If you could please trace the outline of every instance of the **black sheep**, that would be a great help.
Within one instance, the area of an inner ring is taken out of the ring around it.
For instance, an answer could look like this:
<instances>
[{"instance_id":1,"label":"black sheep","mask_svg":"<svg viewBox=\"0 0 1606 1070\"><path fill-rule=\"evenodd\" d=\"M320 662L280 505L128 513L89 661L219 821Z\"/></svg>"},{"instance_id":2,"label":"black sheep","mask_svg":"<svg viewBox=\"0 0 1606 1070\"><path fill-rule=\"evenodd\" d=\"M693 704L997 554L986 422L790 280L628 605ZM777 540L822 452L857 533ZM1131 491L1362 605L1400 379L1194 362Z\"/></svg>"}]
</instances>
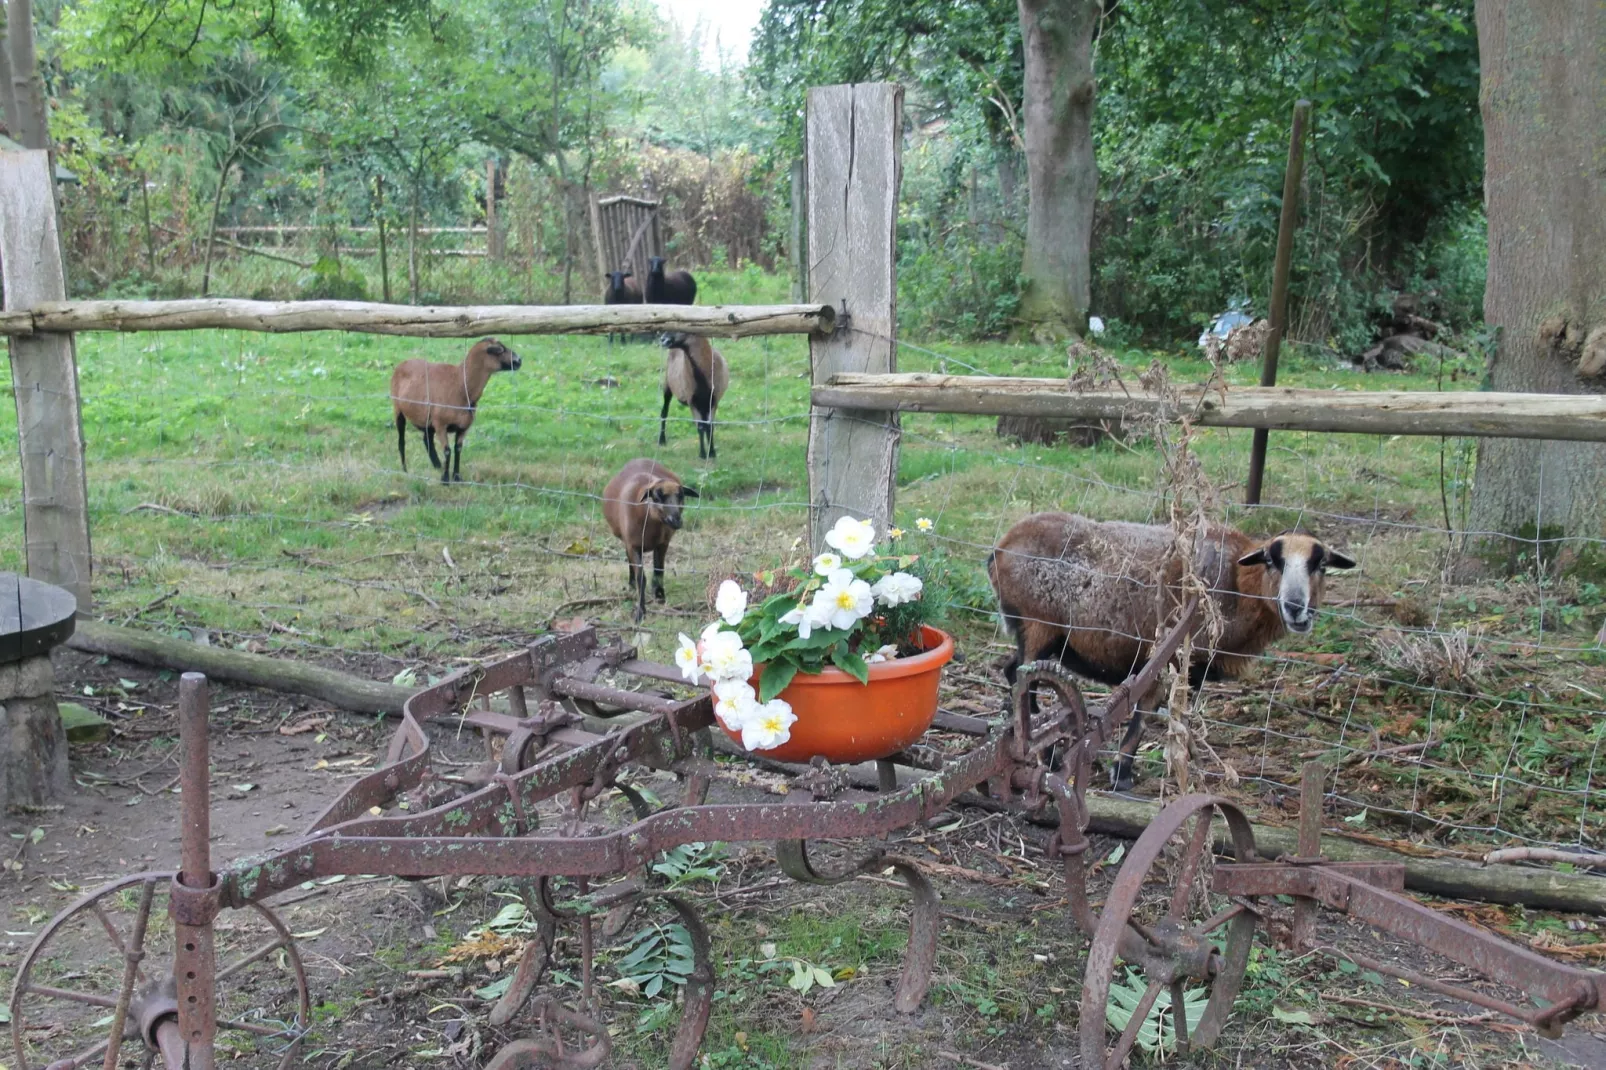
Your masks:
<instances>
[{"instance_id":1,"label":"black sheep","mask_svg":"<svg viewBox=\"0 0 1606 1070\"><path fill-rule=\"evenodd\" d=\"M673 304L694 305L697 287L693 276L685 270L678 270L665 274L663 257L652 257L649 261L649 273L646 280L645 299L647 304Z\"/></svg>"}]
</instances>

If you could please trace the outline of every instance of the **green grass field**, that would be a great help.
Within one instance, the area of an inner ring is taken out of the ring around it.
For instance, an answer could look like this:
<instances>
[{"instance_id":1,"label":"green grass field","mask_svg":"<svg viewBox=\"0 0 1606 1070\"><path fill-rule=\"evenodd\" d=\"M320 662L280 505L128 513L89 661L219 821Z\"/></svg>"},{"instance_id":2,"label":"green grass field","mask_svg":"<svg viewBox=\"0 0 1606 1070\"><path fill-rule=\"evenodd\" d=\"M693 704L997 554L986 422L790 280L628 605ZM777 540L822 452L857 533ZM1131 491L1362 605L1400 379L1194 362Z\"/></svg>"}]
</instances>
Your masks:
<instances>
[{"instance_id":1,"label":"green grass field","mask_svg":"<svg viewBox=\"0 0 1606 1070\"><path fill-rule=\"evenodd\" d=\"M668 446L657 446L661 351L655 344L608 345L604 338L512 338L524 369L492 378L464 450L464 485L440 486L412 432L408 474L400 470L386 387L392 366L409 355L457 361L466 344L364 335L187 333L79 336L98 611L109 619L171 630L204 627L232 646L359 662L367 672L448 669L456 658L489 655L542 632L558 615L629 626L623 555L601 520L599 492L625 460L655 456L703 492L671 552L667 605L650 611L637 643L665 659L677 632L701 628L710 580L775 564L805 532L808 353L801 336L723 342L733 381L720 411L718 461L698 462L688 409L674 408ZM1302 522L1362 561L1360 572L1330 585L1333 610L1311 637L1284 640L1279 651L1344 653L1352 671L1323 686L1328 671L1297 662L1272 663L1266 688L1226 695L1205 707L1240 775L1284 781L1295 767L1271 741L1317 736L1336 746L1442 741L1431 767L1408 763L1351 786L1355 805L1421 812L1450 824L1562 842L1593 837L1601 807L1591 804L1593 764L1576 758L1598 740L1599 658L1584 652L1600 618L1598 585L1534 575L1472 589L1443 583L1449 528L1459 525L1474 448L1468 441L1274 433L1263 510L1238 508L1250 432L1200 431L1193 444L1228 520L1260 533ZM1165 472L1151 442L1022 447L995 436L990 418L920 415L904 419L897 519L934 518L931 542L956 564L950 622L977 673L1002 649L982 565L989 547L1018 517L1059 507L1106 518L1163 519ZM1066 357L1059 347L925 343L901 348L899 369L1062 376ZM1284 384L1349 389L1470 389L1477 375L1468 367L1369 377L1296 350L1284 356ZM704 277L709 304L784 302L786 280L751 272ZM1378 663L1378 634L1397 625L1428 653L1421 672ZM21 566L20 489L15 469L2 474L8 492L0 548L5 567ZM1478 673L1459 679L1432 650L1459 627L1475 649ZM1210 370L1192 351L1163 357L1176 383L1203 382ZM1157 354L1119 355L1132 383ZM1523 808L1502 804L1510 784L1528 785ZM1252 384L1256 368L1230 367L1231 383ZM1409 809L1397 803L1402 783L1415 792Z\"/></svg>"}]
</instances>

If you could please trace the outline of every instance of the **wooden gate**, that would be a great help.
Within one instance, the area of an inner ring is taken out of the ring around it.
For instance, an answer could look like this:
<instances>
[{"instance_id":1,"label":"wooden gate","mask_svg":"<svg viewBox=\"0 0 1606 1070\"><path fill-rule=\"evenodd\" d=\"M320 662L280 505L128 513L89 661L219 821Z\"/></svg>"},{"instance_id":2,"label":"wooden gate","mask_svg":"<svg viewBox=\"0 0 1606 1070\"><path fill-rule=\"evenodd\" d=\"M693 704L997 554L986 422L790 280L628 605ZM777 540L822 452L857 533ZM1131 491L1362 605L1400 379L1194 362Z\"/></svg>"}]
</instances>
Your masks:
<instances>
[{"instance_id":1,"label":"wooden gate","mask_svg":"<svg viewBox=\"0 0 1606 1070\"><path fill-rule=\"evenodd\" d=\"M663 255L658 222L658 202L622 195L599 198L593 197L591 204L592 223L596 241L598 259L602 272L625 270L632 272L637 284L644 287L649 258ZM605 288L605 280L597 279L596 284Z\"/></svg>"}]
</instances>

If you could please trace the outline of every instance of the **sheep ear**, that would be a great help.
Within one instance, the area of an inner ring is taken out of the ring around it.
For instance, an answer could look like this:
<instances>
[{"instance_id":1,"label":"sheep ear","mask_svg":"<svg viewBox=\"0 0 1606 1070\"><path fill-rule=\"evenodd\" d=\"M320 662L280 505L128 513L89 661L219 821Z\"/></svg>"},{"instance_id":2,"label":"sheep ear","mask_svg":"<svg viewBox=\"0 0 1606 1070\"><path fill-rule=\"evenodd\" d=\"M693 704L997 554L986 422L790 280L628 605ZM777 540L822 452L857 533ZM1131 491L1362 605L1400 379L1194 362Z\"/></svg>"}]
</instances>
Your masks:
<instances>
[{"instance_id":1,"label":"sheep ear","mask_svg":"<svg viewBox=\"0 0 1606 1070\"><path fill-rule=\"evenodd\" d=\"M1247 566L1264 565L1268 564L1265 547L1261 547L1239 559L1237 564L1241 566Z\"/></svg>"},{"instance_id":2,"label":"sheep ear","mask_svg":"<svg viewBox=\"0 0 1606 1070\"><path fill-rule=\"evenodd\" d=\"M699 492L693 487L683 485L681 489L682 496L686 498L700 498Z\"/></svg>"},{"instance_id":3,"label":"sheep ear","mask_svg":"<svg viewBox=\"0 0 1606 1070\"><path fill-rule=\"evenodd\" d=\"M500 356L506 353L506 347L499 343L495 343L487 348L487 354L494 356Z\"/></svg>"},{"instance_id":4,"label":"sheep ear","mask_svg":"<svg viewBox=\"0 0 1606 1070\"><path fill-rule=\"evenodd\" d=\"M1338 551L1327 549L1325 567L1330 569L1343 570L1358 568L1358 562L1350 556Z\"/></svg>"}]
</instances>

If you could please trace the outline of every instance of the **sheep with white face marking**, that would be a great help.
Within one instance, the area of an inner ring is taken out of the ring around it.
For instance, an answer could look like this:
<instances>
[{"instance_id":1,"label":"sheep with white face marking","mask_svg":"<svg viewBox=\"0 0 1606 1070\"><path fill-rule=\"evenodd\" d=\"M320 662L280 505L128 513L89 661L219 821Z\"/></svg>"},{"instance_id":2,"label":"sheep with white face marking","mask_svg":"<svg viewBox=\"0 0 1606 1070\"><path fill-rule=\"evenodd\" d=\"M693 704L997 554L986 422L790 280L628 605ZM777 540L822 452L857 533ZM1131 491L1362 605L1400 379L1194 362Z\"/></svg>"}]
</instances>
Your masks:
<instances>
[{"instance_id":1,"label":"sheep with white face marking","mask_svg":"<svg viewBox=\"0 0 1606 1070\"><path fill-rule=\"evenodd\" d=\"M700 459L716 458L713 432L715 413L728 385L729 375L725 359L705 337L681 333L666 333L660 336L660 342L667 350L662 382L663 402L660 419L660 446L667 445L666 422L672 398L690 408L696 421Z\"/></svg>"},{"instance_id":2,"label":"sheep with white face marking","mask_svg":"<svg viewBox=\"0 0 1606 1070\"><path fill-rule=\"evenodd\" d=\"M435 363L416 358L401 362L394 370L390 386L402 468L406 471L405 438L408 424L420 429L431 465L442 470L442 482L461 481L461 451L463 438L474 422L478 403L493 372L518 370L522 363L518 354L495 338L485 338L474 344L461 364ZM437 433L446 458L444 468L434 446ZM447 434L455 434L455 446L448 451Z\"/></svg>"},{"instance_id":3,"label":"sheep with white face marking","mask_svg":"<svg viewBox=\"0 0 1606 1070\"><path fill-rule=\"evenodd\" d=\"M633 620L638 623L644 618L646 602L645 554L649 551L653 554L654 594L656 601L665 601L664 576L667 550L674 533L683 526L682 510L685 499L699 497L696 488L684 485L674 473L653 459L637 458L626 463L607 485L603 493L603 513L611 531L624 545L627 553L628 575L634 598Z\"/></svg>"},{"instance_id":4,"label":"sheep with white face marking","mask_svg":"<svg viewBox=\"0 0 1606 1070\"><path fill-rule=\"evenodd\" d=\"M1114 686L1143 666L1161 623L1186 598L1179 586L1185 572L1169 527L1121 522L1102 522L1071 514L1052 512L1030 515L1013 526L988 558L988 570L1006 628L1016 640L1016 654L1004 671L1012 684L1022 663L1055 659L1078 675ZM1227 526L1211 525L1197 537L1194 566L1219 611L1222 633L1212 642L1203 619L1196 627L1190 682L1239 677L1261 651L1287 631L1310 632L1328 569L1352 569L1357 562L1302 531L1286 531L1261 542ZM1113 780L1118 791L1131 787L1133 758L1141 735L1143 709L1135 712L1122 741ZM1152 708L1149 695L1140 697L1140 707Z\"/></svg>"}]
</instances>

